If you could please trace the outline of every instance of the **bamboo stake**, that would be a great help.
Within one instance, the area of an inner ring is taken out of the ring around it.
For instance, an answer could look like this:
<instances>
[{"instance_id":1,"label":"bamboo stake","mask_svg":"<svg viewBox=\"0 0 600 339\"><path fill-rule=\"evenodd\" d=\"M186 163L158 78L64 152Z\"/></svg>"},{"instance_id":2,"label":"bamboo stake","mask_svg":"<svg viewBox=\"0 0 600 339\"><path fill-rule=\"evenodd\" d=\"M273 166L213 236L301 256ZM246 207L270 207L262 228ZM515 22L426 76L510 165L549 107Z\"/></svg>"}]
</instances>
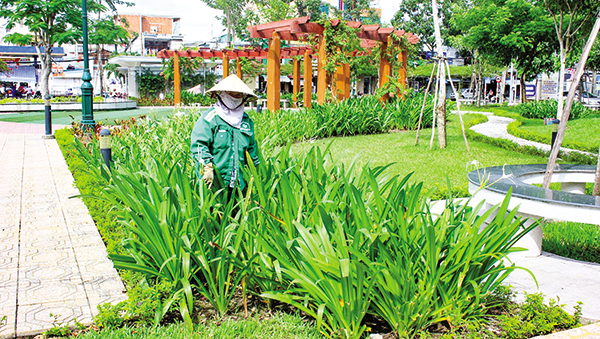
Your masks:
<instances>
[{"instance_id":1,"label":"bamboo stake","mask_svg":"<svg viewBox=\"0 0 600 339\"><path fill-rule=\"evenodd\" d=\"M452 81L451 76L449 65L449 64L445 58L443 61L445 63L448 74L448 77L450 80L451 87L456 97L457 108L463 136L465 143L467 151L468 152L470 153L469 145L467 139L465 131L464 124L461 111L460 108L460 101L458 93Z\"/></svg>"},{"instance_id":2,"label":"bamboo stake","mask_svg":"<svg viewBox=\"0 0 600 339\"><path fill-rule=\"evenodd\" d=\"M433 111L432 128L432 132L429 149L431 150L433 147L433 143L436 129L436 125L437 109L436 111L438 96L439 94L440 78L439 74L440 62L436 63L437 70L436 75L436 84L434 100L433 105Z\"/></svg>"},{"instance_id":3,"label":"bamboo stake","mask_svg":"<svg viewBox=\"0 0 600 339\"><path fill-rule=\"evenodd\" d=\"M424 109L425 107L428 94L435 72L435 68L437 65L437 60L436 60L433 67L432 68L432 72L428 82L427 88L426 89L424 98L419 118L416 137L415 146L417 146L419 141L420 131L422 120L424 113Z\"/></svg>"}]
</instances>

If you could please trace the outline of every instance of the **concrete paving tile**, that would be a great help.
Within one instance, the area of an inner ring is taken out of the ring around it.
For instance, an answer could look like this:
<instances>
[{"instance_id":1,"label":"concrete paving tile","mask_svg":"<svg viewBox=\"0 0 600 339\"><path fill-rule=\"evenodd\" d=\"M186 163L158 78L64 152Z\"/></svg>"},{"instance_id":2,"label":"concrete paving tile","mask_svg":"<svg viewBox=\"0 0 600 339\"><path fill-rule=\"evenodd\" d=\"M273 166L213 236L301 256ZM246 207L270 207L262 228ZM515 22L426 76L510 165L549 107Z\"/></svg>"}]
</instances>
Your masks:
<instances>
[{"instance_id":1,"label":"concrete paving tile","mask_svg":"<svg viewBox=\"0 0 600 339\"><path fill-rule=\"evenodd\" d=\"M26 251L27 254L38 249L42 250L47 249L58 249L69 248L70 244L68 239L53 240L43 239L39 239L35 240L32 240L28 242L21 242L20 245L21 251Z\"/></svg>"},{"instance_id":2,"label":"concrete paving tile","mask_svg":"<svg viewBox=\"0 0 600 339\"><path fill-rule=\"evenodd\" d=\"M122 282L118 276L114 276L112 277L99 277L89 281L85 281L84 283L92 312L95 316L97 313L97 306L106 303L116 304L127 299L126 291Z\"/></svg>"},{"instance_id":3,"label":"concrete paving tile","mask_svg":"<svg viewBox=\"0 0 600 339\"><path fill-rule=\"evenodd\" d=\"M37 249L31 248L21 251L20 262L19 264L21 268L40 266L66 265L69 266L77 265L75 254L72 248L67 247L65 248L39 248Z\"/></svg>"},{"instance_id":4,"label":"concrete paving tile","mask_svg":"<svg viewBox=\"0 0 600 339\"><path fill-rule=\"evenodd\" d=\"M15 331L16 319L16 305L14 309L3 309L0 312L0 318L6 315L6 319L4 321L0 321L0 338L14 338L16 333Z\"/></svg>"},{"instance_id":5,"label":"concrete paving tile","mask_svg":"<svg viewBox=\"0 0 600 339\"><path fill-rule=\"evenodd\" d=\"M52 226L54 227L40 228L32 228L28 229L24 228L24 230L21 234L21 242L29 243L36 242L56 241L64 239L69 239L69 233L66 227L62 226ZM35 232L31 231L35 229Z\"/></svg>"},{"instance_id":6,"label":"concrete paving tile","mask_svg":"<svg viewBox=\"0 0 600 339\"><path fill-rule=\"evenodd\" d=\"M70 262L66 262L62 261L53 266L40 264L34 264L30 266L23 267L19 267L18 277L19 281L27 281L33 285L39 281L50 280L68 281L80 277L77 265L74 261Z\"/></svg>"},{"instance_id":7,"label":"concrete paving tile","mask_svg":"<svg viewBox=\"0 0 600 339\"><path fill-rule=\"evenodd\" d=\"M11 313L11 308L12 310L13 314L17 304L17 282L15 279L14 281L6 282L0 284L0 318L3 312L5 316L7 313Z\"/></svg>"},{"instance_id":8,"label":"concrete paving tile","mask_svg":"<svg viewBox=\"0 0 600 339\"><path fill-rule=\"evenodd\" d=\"M79 262L86 262L96 260L98 260L102 258L106 258L108 255L106 251L106 247L103 245L99 246L94 246L78 247L74 248L76 257Z\"/></svg>"},{"instance_id":9,"label":"concrete paving tile","mask_svg":"<svg viewBox=\"0 0 600 339\"><path fill-rule=\"evenodd\" d=\"M66 325L67 324L74 325L74 319L84 324L91 324L92 316L89 304L78 300L74 301L61 301L63 302L24 305L19 305L17 312L17 321L16 328L17 336L35 335L51 328L58 324Z\"/></svg>"},{"instance_id":10,"label":"concrete paving tile","mask_svg":"<svg viewBox=\"0 0 600 339\"><path fill-rule=\"evenodd\" d=\"M92 281L99 278L114 278L119 276L116 270L112 261L105 257L103 258L99 258L95 260L81 261L78 262L80 274L84 282Z\"/></svg>"},{"instance_id":11,"label":"concrete paving tile","mask_svg":"<svg viewBox=\"0 0 600 339\"><path fill-rule=\"evenodd\" d=\"M35 280L23 279L19 281L18 292L18 301L19 305L36 304L41 304L65 301L73 301L86 302L86 292L81 280L78 276L70 279L63 279L57 280L49 279Z\"/></svg>"},{"instance_id":12,"label":"concrete paving tile","mask_svg":"<svg viewBox=\"0 0 600 339\"><path fill-rule=\"evenodd\" d=\"M79 248L83 248L83 250L89 247L93 247L104 246L104 243L97 230L89 231L77 233L70 231L70 236L71 244L77 253Z\"/></svg>"}]
</instances>

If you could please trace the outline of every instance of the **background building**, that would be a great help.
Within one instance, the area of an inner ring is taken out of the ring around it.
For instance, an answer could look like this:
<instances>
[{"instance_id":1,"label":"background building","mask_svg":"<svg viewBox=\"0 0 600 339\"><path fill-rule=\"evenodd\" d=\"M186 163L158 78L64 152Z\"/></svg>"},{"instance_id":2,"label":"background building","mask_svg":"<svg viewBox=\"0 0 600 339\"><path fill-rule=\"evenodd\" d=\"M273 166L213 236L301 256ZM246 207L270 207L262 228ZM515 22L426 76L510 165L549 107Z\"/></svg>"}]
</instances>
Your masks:
<instances>
[{"instance_id":1,"label":"background building","mask_svg":"<svg viewBox=\"0 0 600 339\"><path fill-rule=\"evenodd\" d=\"M142 15L140 14L122 14L118 17L125 20L127 24L122 23L119 19L119 24L128 30L132 37L136 37L131 46L129 51L135 53L142 55L154 55L159 51L163 49L174 50L179 49L183 42L183 37L180 33L180 18L171 16Z\"/></svg>"}]
</instances>

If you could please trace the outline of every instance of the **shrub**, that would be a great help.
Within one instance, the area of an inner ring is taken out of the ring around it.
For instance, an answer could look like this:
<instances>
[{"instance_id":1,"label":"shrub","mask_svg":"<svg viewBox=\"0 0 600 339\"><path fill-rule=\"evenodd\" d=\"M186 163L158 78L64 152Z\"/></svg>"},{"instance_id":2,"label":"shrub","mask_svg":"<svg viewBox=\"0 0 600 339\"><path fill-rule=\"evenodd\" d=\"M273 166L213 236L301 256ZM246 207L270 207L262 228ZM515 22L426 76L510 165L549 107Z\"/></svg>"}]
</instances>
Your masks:
<instances>
[{"instance_id":1,"label":"shrub","mask_svg":"<svg viewBox=\"0 0 600 339\"><path fill-rule=\"evenodd\" d=\"M540 101L534 101L523 103L518 105L517 108L521 115L526 118L533 119L555 118L558 107L558 102L555 100L544 100ZM572 120L588 116L594 113L591 109L585 107L578 101L574 101L573 104L570 115L569 120Z\"/></svg>"}]
</instances>

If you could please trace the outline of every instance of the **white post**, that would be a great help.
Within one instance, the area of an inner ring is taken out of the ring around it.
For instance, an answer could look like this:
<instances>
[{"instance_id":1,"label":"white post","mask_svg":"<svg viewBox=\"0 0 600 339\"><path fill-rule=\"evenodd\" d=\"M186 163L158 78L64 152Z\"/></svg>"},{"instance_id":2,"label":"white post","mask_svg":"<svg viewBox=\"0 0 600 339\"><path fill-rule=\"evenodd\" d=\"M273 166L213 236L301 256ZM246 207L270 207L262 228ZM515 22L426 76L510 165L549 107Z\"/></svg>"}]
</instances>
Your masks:
<instances>
[{"instance_id":1,"label":"white post","mask_svg":"<svg viewBox=\"0 0 600 339\"><path fill-rule=\"evenodd\" d=\"M510 74L511 78L510 87L509 102L510 104L514 104L516 98L515 97L514 81L515 79L514 69L514 65L511 61L511 69Z\"/></svg>"}]
</instances>

